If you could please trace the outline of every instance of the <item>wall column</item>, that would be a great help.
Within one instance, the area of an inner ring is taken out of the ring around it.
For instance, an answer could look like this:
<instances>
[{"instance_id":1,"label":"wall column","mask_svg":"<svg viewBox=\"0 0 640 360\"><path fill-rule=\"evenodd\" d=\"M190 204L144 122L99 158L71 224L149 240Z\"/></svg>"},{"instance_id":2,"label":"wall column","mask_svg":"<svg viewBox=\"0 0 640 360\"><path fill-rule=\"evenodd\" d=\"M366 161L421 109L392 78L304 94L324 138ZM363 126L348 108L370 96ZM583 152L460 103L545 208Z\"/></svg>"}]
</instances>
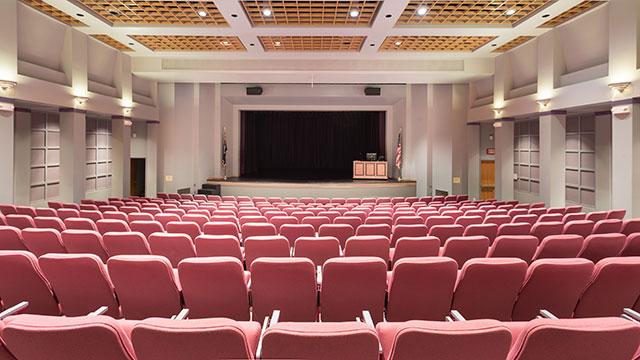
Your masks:
<instances>
[{"instance_id":1,"label":"wall column","mask_svg":"<svg viewBox=\"0 0 640 360\"><path fill-rule=\"evenodd\" d=\"M596 179L596 210L607 210L611 208L611 183L612 179L611 164L612 158L611 154L612 148L612 120L610 112L595 113L595 139L596 157L595 161Z\"/></svg>"},{"instance_id":2,"label":"wall column","mask_svg":"<svg viewBox=\"0 0 640 360\"><path fill-rule=\"evenodd\" d=\"M8 111L0 111L0 166L3 170L3 175L0 179L0 202L6 202L10 203L14 201L14 171L13 167L14 157L14 112L12 111L13 105L14 89L9 89L5 91L0 89L0 105ZM2 51L0 51L0 80L16 81L17 77L17 65L18 53L17 46L18 42L17 31L17 6L18 0L4 0L0 2L0 44L2 44Z\"/></svg>"},{"instance_id":3,"label":"wall column","mask_svg":"<svg viewBox=\"0 0 640 360\"><path fill-rule=\"evenodd\" d=\"M158 148L159 126L159 122L154 122L150 121L146 123L147 128L146 151L147 152L145 167L146 165L145 174L145 181L146 197L157 197L157 181L158 159Z\"/></svg>"},{"instance_id":4,"label":"wall column","mask_svg":"<svg viewBox=\"0 0 640 360\"><path fill-rule=\"evenodd\" d=\"M15 151L14 156L14 203L20 205L30 205L31 163L31 111L27 109L16 109L14 114L15 118L14 133L14 147Z\"/></svg>"},{"instance_id":5,"label":"wall column","mask_svg":"<svg viewBox=\"0 0 640 360\"><path fill-rule=\"evenodd\" d=\"M500 126L495 128L495 188L496 198L500 200L514 200L514 183L513 179L514 169L514 121L499 121Z\"/></svg>"},{"instance_id":6,"label":"wall column","mask_svg":"<svg viewBox=\"0 0 640 360\"><path fill-rule=\"evenodd\" d=\"M640 103L636 103L625 105L614 106L612 110L613 115L612 122L612 141L611 182L611 207L617 209L627 209L627 217L636 217L640 216L640 191L636 191L640 188Z\"/></svg>"},{"instance_id":7,"label":"wall column","mask_svg":"<svg viewBox=\"0 0 640 360\"><path fill-rule=\"evenodd\" d=\"M539 118L540 164L540 198L547 206L560 207L565 206L565 164L566 120L566 111L559 112L554 111L547 113L541 113Z\"/></svg>"},{"instance_id":8,"label":"wall column","mask_svg":"<svg viewBox=\"0 0 640 360\"><path fill-rule=\"evenodd\" d=\"M468 175L467 192L471 200L472 199L480 199L480 178L481 160L480 147L481 149L480 140L480 123L469 123L466 127L466 134Z\"/></svg>"},{"instance_id":9,"label":"wall column","mask_svg":"<svg viewBox=\"0 0 640 360\"><path fill-rule=\"evenodd\" d=\"M60 197L62 201L69 202L78 202L85 197L86 173L86 113L82 110L64 108L66 109L60 109L60 133L61 137L60 152Z\"/></svg>"},{"instance_id":10,"label":"wall column","mask_svg":"<svg viewBox=\"0 0 640 360\"><path fill-rule=\"evenodd\" d=\"M112 119L112 196L124 198L130 196L130 169L131 163L130 159L131 149L131 120L120 116L114 116Z\"/></svg>"}]
</instances>

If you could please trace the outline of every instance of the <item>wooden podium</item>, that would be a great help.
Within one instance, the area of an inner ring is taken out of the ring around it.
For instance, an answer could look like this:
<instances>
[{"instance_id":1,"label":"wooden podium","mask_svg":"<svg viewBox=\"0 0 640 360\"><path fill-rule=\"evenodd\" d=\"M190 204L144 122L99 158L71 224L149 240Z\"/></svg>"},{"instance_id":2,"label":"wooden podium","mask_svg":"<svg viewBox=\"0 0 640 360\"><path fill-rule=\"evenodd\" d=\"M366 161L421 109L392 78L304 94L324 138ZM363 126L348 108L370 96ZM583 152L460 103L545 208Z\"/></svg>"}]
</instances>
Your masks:
<instances>
[{"instance_id":1,"label":"wooden podium","mask_svg":"<svg viewBox=\"0 0 640 360\"><path fill-rule=\"evenodd\" d=\"M353 179L373 179L386 180L388 179L387 166L387 161L353 161Z\"/></svg>"}]
</instances>

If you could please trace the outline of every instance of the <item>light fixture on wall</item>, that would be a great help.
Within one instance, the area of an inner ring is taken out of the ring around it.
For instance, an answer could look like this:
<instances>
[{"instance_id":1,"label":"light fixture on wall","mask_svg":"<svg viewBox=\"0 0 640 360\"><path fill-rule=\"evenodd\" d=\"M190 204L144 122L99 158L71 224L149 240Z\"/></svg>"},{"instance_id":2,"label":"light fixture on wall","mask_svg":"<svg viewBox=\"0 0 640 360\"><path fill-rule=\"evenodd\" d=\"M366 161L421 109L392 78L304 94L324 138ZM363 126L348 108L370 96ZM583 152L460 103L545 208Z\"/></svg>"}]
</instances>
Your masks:
<instances>
[{"instance_id":1,"label":"light fixture on wall","mask_svg":"<svg viewBox=\"0 0 640 360\"><path fill-rule=\"evenodd\" d=\"M619 82L617 83L612 83L608 84L609 87L614 90L621 94L622 93L631 85L631 82Z\"/></svg>"},{"instance_id":2,"label":"light fixture on wall","mask_svg":"<svg viewBox=\"0 0 640 360\"><path fill-rule=\"evenodd\" d=\"M132 108L133 107L125 106L127 107L123 107L123 112L126 114L131 114Z\"/></svg>"},{"instance_id":3,"label":"light fixture on wall","mask_svg":"<svg viewBox=\"0 0 640 360\"><path fill-rule=\"evenodd\" d=\"M549 104L551 100L550 98L544 98L546 99L542 99L536 100L536 103L541 107L546 108Z\"/></svg>"},{"instance_id":4,"label":"light fixture on wall","mask_svg":"<svg viewBox=\"0 0 640 360\"><path fill-rule=\"evenodd\" d=\"M17 85L18 84L14 81L4 80L0 80L0 88L4 91L6 91L15 88Z\"/></svg>"},{"instance_id":5,"label":"light fixture on wall","mask_svg":"<svg viewBox=\"0 0 640 360\"><path fill-rule=\"evenodd\" d=\"M88 100L88 98L83 96L76 96L75 99L74 98L76 104L81 106L85 104Z\"/></svg>"},{"instance_id":6,"label":"light fixture on wall","mask_svg":"<svg viewBox=\"0 0 640 360\"><path fill-rule=\"evenodd\" d=\"M497 121L493 123L493 127L495 128L499 128L502 127L502 123L501 121Z\"/></svg>"},{"instance_id":7,"label":"light fixture on wall","mask_svg":"<svg viewBox=\"0 0 640 360\"><path fill-rule=\"evenodd\" d=\"M504 109L505 108L499 107L494 107L493 110L496 116L497 114L497 116L501 115Z\"/></svg>"},{"instance_id":8,"label":"light fixture on wall","mask_svg":"<svg viewBox=\"0 0 640 360\"><path fill-rule=\"evenodd\" d=\"M132 125L132 121L130 120L126 120L126 118L123 122L124 126L128 126L131 127Z\"/></svg>"}]
</instances>

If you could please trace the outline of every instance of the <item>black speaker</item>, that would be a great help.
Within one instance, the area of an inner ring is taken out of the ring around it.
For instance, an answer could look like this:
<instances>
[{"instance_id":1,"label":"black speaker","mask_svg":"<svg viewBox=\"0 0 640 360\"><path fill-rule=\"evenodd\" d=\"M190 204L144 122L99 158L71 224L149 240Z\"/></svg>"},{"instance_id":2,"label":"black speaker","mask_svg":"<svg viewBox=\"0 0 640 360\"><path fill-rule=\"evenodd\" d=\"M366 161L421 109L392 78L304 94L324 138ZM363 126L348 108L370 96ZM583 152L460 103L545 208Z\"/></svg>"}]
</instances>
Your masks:
<instances>
[{"instance_id":1,"label":"black speaker","mask_svg":"<svg viewBox=\"0 0 640 360\"><path fill-rule=\"evenodd\" d=\"M381 94L381 89L378 87L366 87L364 90L365 95L368 96L380 96Z\"/></svg>"},{"instance_id":2,"label":"black speaker","mask_svg":"<svg viewBox=\"0 0 640 360\"><path fill-rule=\"evenodd\" d=\"M247 87L246 90L246 95L262 95L263 91L263 90L261 87L257 86L255 87Z\"/></svg>"}]
</instances>

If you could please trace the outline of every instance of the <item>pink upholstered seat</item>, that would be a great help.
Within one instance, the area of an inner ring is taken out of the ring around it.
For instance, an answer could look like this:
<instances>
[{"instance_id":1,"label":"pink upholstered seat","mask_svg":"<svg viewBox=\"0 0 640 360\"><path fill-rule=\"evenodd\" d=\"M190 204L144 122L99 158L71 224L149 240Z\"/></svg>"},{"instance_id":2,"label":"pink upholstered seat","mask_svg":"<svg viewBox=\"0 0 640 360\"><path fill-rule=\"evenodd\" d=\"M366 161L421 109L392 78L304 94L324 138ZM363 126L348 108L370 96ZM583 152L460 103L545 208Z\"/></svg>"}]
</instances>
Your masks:
<instances>
[{"instance_id":1,"label":"pink upholstered seat","mask_svg":"<svg viewBox=\"0 0 640 360\"><path fill-rule=\"evenodd\" d=\"M294 257L309 258L314 264L314 266L322 266L326 260L336 257L340 257L341 253L340 243L337 238L329 236L324 236L320 237L301 237L296 240L294 248Z\"/></svg>"},{"instance_id":2,"label":"pink upholstered seat","mask_svg":"<svg viewBox=\"0 0 640 360\"><path fill-rule=\"evenodd\" d=\"M176 283L170 262L164 257L152 255L118 255L110 258L107 263L109 275L115 287L121 307L122 313L125 318L138 320L150 317L170 317L178 313L181 309L181 303L180 290Z\"/></svg>"},{"instance_id":3,"label":"pink upholstered seat","mask_svg":"<svg viewBox=\"0 0 640 360\"><path fill-rule=\"evenodd\" d=\"M412 224L410 225L398 225L394 226L392 233L391 240L391 246L394 247L396 246L397 240L403 237L422 237L427 236L428 231L426 225L422 224Z\"/></svg>"},{"instance_id":4,"label":"pink upholstered seat","mask_svg":"<svg viewBox=\"0 0 640 360\"><path fill-rule=\"evenodd\" d=\"M439 238L442 246L443 246L449 238L462 236L466 229L460 225L436 225L429 228L428 236L433 236Z\"/></svg>"},{"instance_id":5,"label":"pink upholstered seat","mask_svg":"<svg viewBox=\"0 0 640 360\"><path fill-rule=\"evenodd\" d=\"M152 254L146 239L143 234L135 232L110 232L103 235L102 243L106 252L109 257L120 255L147 255Z\"/></svg>"},{"instance_id":6,"label":"pink upholstered seat","mask_svg":"<svg viewBox=\"0 0 640 360\"><path fill-rule=\"evenodd\" d=\"M491 244L497 235L498 229L499 229L498 225L494 224L474 224L469 226L464 230L463 236L484 236L488 238Z\"/></svg>"},{"instance_id":7,"label":"pink upholstered seat","mask_svg":"<svg viewBox=\"0 0 640 360\"><path fill-rule=\"evenodd\" d=\"M102 236L100 233L92 231L76 230L64 230L61 235L62 242L68 253L83 254L93 254L102 259L102 261L106 263L108 256L102 244Z\"/></svg>"},{"instance_id":8,"label":"pink upholstered seat","mask_svg":"<svg viewBox=\"0 0 640 360\"><path fill-rule=\"evenodd\" d=\"M224 236L224 235L236 237L240 241L240 234L238 226L233 222L210 222L205 224L203 228L203 234L208 235Z\"/></svg>"},{"instance_id":9,"label":"pink upholstered seat","mask_svg":"<svg viewBox=\"0 0 640 360\"><path fill-rule=\"evenodd\" d=\"M394 223L394 227L400 225L424 225L424 221L421 216L412 215L409 215L405 216L401 216L396 219Z\"/></svg>"},{"instance_id":10,"label":"pink upholstered seat","mask_svg":"<svg viewBox=\"0 0 640 360\"><path fill-rule=\"evenodd\" d=\"M536 237L529 235L506 235L502 236L498 236L490 248L487 257L508 257L521 259L528 263L530 263L538 248L538 240Z\"/></svg>"},{"instance_id":11,"label":"pink upholstered seat","mask_svg":"<svg viewBox=\"0 0 640 360\"><path fill-rule=\"evenodd\" d=\"M407 258L399 260L394 266L388 281L388 297L386 319L390 321L425 320L443 320L449 312L457 276L457 265L455 261L449 258L439 257L429 257L425 258Z\"/></svg>"},{"instance_id":12,"label":"pink upholstered seat","mask_svg":"<svg viewBox=\"0 0 640 360\"><path fill-rule=\"evenodd\" d=\"M245 258L244 257L238 238L231 235L201 235L195 239L195 247L197 256L203 257L224 256L233 257L241 261Z\"/></svg>"},{"instance_id":13,"label":"pink upholstered seat","mask_svg":"<svg viewBox=\"0 0 640 360\"><path fill-rule=\"evenodd\" d=\"M203 318L224 317L236 320L249 320L249 296L248 289L249 273L244 271L242 263L238 258L219 256L221 257L207 257L191 258L181 261L178 267L179 275L186 308L190 309L189 318Z\"/></svg>"},{"instance_id":14,"label":"pink upholstered seat","mask_svg":"<svg viewBox=\"0 0 640 360\"><path fill-rule=\"evenodd\" d=\"M623 313L624 308L632 308L636 301L640 295L640 285L637 280L640 276L640 257L627 257L623 258L610 258L599 261L596 265L589 284L584 292L581 296L575 310L574 317L593 317L618 316Z\"/></svg>"},{"instance_id":15,"label":"pink upholstered seat","mask_svg":"<svg viewBox=\"0 0 640 360\"><path fill-rule=\"evenodd\" d=\"M279 234L285 238L289 241L290 247L294 246L297 239L301 237L312 237L316 235L316 230L313 225L309 224L283 224L280 228Z\"/></svg>"},{"instance_id":16,"label":"pink upholstered seat","mask_svg":"<svg viewBox=\"0 0 640 360\"><path fill-rule=\"evenodd\" d=\"M147 238L148 245L152 254L166 257L171 263L174 268L177 268L179 262L186 258L195 257L196 254L193 242L189 236L185 234L159 233L154 233Z\"/></svg>"},{"instance_id":17,"label":"pink upholstered seat","mask_svg":"<svg viewBox=\"0 0 640 360\"><path fill-rule=\"evenodd\" d=\"M390 257L392 261L392 265L396 263L399 260L404 258L421 257L438 256L440 248L440 241L438 238L427 236L422 237L405 237L398 239L398 241L395 248L390 249Z\"/></svg>"},{"instance_id":18,"label":"pink upholstered seat","mask_svg":"<svg viewBox=\"0 0 640 360\"><path fill-rule=\"evenodd\" d=\"M618 256L622 251L626 242L626 236L619 233L607 233L603 234L596 234L588 236L584 241L583 246L578 256L590 260L595 263L604 258Z\"/></svg>"},{"instance_id":19,"label":"pink upholstered seat","mask_svg":"<svg viewBox=\"0 0 640 360\"><path fill-rule=\"evenodd\" d=\"M350 257L348 258L335 258L326 261L322 271L323 279L321 293L321 314L323 322L340 321L349 321L361 316L363 310L369 310L374 322L380 322L383 318L386 284L386 277L387 263L381 259L374 257Z\"/></svg>"},{"instance_id":20,"label":"pink upholstered seat","mask_svg":"<svg viewBox=\"0 0 640 360\"><path fill-rule=\"evenodd\" d=\"M609 210L607 213L607 219L613 219L624 220L624 218L626 214L626 210L624 209L612 209L614 210Z\"/></svg>"},{"instance_id":21,"label":"pink upholstered seat","mask_svg":"<svg viewBox=\"0 0 640 360\"><path fill-rule=\"evenodd\" d=\"M344 256L351 257L356 256L360 257L361 256L378 257L388 263L389 257L389 252L390 246L388 238L378 235L356 235L347 240L344 251Z\"/></svg>"},{"instance_id":22,"label":"pink upholstered seat","mask_svg":"<svg viewBox=\"0 0 640 360\"><path fill-rule=\"evenodd\" d=\"M538 219L538 216L534 214L529 214L525 215L516 215L516 216L512 218L512 223L515 223L526 222L532 225L536 223Z\"/></svg>"},{"instance_id":23,"label":"pink upholstered seat","mask_svg":"<svg viewBox=\"0 0 640 360\"><path fill-rule=\"evenodd\" d=\"M489 247L489 239L484 236L468 236L462 237L452 237L447 240L441 250L441 256L449 257L455 260L460 268L469 260L475 258L482 258L486 257Z\"/></svg>"},{"instance_id":24,"label":"pink upholstered seat","mask_svg":"<svg viewBox=\"0 0 640 360\"><path fill-rule=\"evenodd\" d=\"M48 253L65 253L67 252L62 242L60 232L54 229L46 229L29 228L22 230L23 241L28 250L38 257Z\"/></svg>"},{"instance_id":25,"label":"pink upholstered seat","mask_svg":"<svg viewBox=\"0 0 640 360\"><path fill-rule=\"evenodd\" d=\"M534 257L534 260L546 258L573 258L577 257L583 245L584 240L582 236L578 235L552 235L546 237L538 247L538 249Z\"/></svg>"},{"instance_id":26,"label":"pink upholstered seat","mask_svg":"<svg viewBox=\"0 0 640 360\"><path fill-rule=\"evenodd\" d=\"M118 318L120 314L119 304L116 299L112 283L107 273L106 267L98 256L91 254L47 254L39 258L38 263L56 295L63 314L67 316L83 316L103 306L108 306L107 315Z\"/></svg>"},{"instance_id":27,"label":"pink upholstered seat","mask_svg":"<svg viewBox=\"0 0 640 360\"><path fill-rule=\"evenodd\" d=\"M590 220L596 223L599 221L607 219L608 214L607 211L595 211L597 212L592 212L587 214L586 216L586 220Z\"/></svg>"},{"instance_id":28,"label":"pink upholstered seat","mask_svg":"<svg viewBox=\"0 0 640 360\"><path fill-rule=\"evenodd\" d=\"M391 236L391 226L387 224L365 224L360 226L356 229L355 236L366 236L372 235L385 236L388 240Z\"/></svg>"},{"instance_id":29,"label":"pink upholstered seat","mask_svg":"<svg viewBox=\"0 0 640 360\"><path fill-rule=\"evenodd\" d=\"M164 233L163 225L159 222L154 220L148 221L138 220L136 221L132 221L130 224L131 231L143 233L147 239L151 234L156 233Z\"/></svg>"},{"instance_id":30,"label":"pink upholstered seat","mask_svg":"<svg viewBox=\"0 0 640 360\"><path fill-rule=\"evenodd\" d=\"M623 225L621 230L621 234L622 233L626 235L629 235L633 233L640 232L640 219L631 219L623 221Z\"/></svg>"},{"instance_id":31,"label":"pink upholstered seat","mask_svg":"<svg viewBox=\"0 0 640 360\"><path fill-rule=\"evenodd\" d=\"M64 222L66 229L75 230L80 230L97 231L96 224L92 220L84 218L75 218L71 217L65 219Z\"/></svg>"},{"instance_id":32,"label":"pink upholstered seat","mask_svg":"<svg viewBox=\"0 0 640 360\"><path fill-rule=\"evenodd\" d=\"M561 318L571 317L580 296L590 280L594 265L591 261L584 259L545 259L534 261L528 268L526 279L512 313L513 321L527 321L536 317L542 308Z\"/></svg>"},{"instance_id":33,"label":"pink upholstered seat","mask_svg":"<svg viewBox=\"0 0 640 360\"><path fill-rule=\"evenodd\" d=\"M627 240L623 249L620 256L640 256L640 233L634 233L627 236Z\"/></svg>"},{"instance_id":34,"label":"pink upholstered seat","mask_svg":"<svg viewBox=\"0 0 640 360\"><path fill-rule=\"evenodd\" d=\"M277 235L277 231L274 225L267 223L248 223L241 226L242 238L246 240L248 237L257 236L268 236Z\"/></svg>"},{"instance_id":35,"label":"pink upholstered seat","mask_svg":"<svg viewBox=\"0 0 640 360\"><path fill-rule=\"evenodd\" d=\"M253 236L245 239L244 243L245 255L245 260L247 268L250 268L254 260L261 257L290 257L290 246L289 242L285 237L276 235L270 236Z\"/></svg>"},{"instance_id":36,"label":"pink upholstered seat","mask_svg":"<svg viewBox=\"0 0 640 360\"><path fill-rule=\"evenodd\" d=\"M397 322L381 323L376 326L380 340L384 360L419 359L460 360L464 359L485 360L505 359L509 351L512 337L508 328L498 321L490 320L474 320L458 322L424 321L417 320L401 323Z\"/></svg>"},{"instance_id":37,"label":"pink upholstered seat","mask_svg":"<svg viewBox=\"0 0 640 360\"><path fill-rule=\"evenodd\" d=\"M169 222L166 226L166 232L176 234L184 234L188 236L192 241L196 238L201 235L201 231L200 227L197 223L193 222L182 221L180 222Z\"/></svg>"},{"instance_id":38,"label":"pink upholstered seat","mask_svg":"<svg viewBox=\"0 0 640 360\"><path fill-rule=\"evenodd\" d=\"M514 235L529 235L532 225L526 222L520 223L508 223L499 225L498 229L497 236Z\"/></svg>"},{"instance_id":39,"label":"pink upholstered seat","mask_svg":"<svg viewBox=\"0 0 640 360\"><path fill-rule=\"evenodd\" d=\"M579 221L586 220L586 213L579 212L577 213L568 213L564 215L562 222L565 224L569 223L571 221Z\"/></svg>"},{"instance_id":40,"label":"pink upholstered seat","mask_svg":"<svg viewBox=\"0 0 640 360\"><path fill-rule=\"evenodd\" d=\"M365 222L360 218L355 216L347 216L343 215L343 216L336 217L333 222L335 224L345 224L349 225L354 229L354 233L357 228Z\"/></svg>"},{"instance_id":41,"label":"pink upholstered seat","mask_svg":"<svg viewBox=\"0 0 640 360\"><path fill-rule=\"evenodd\" d=\"M75 217L80 217L80 213L79 210L67 208L59 208L61 209L57 209L57 214L60 219L65 220L66 218Z\"/></svg>"},{"instance_id":42,"label":"pink upholstered seat","mask_svg":"<svg viewBox=\"0 0 640 360\"><path fill-rule=\"evenodd\" d=\"M561 213L549 213L541 215L538 219L538 222L562 222L563 220L563 216L565 216Z\"/></svg>"},{"instance_id":43,"label":"pink upholstered seat","mask_svg":"<svg viewBox=\"0 0 640 360\"><path fill-rule=\"evenodd\" d=\"M263 339L262 359L308 359L323 360L346 359L379 360L379 346L377 336L374 329L361 322L350 321L333 323L323 322L286 322L278 323L270 327L265 331Z\"/></svg>"},{"instance_id":44,"label":"pink upholstered seat","mask_svg":"<svg viewBox=\"0 0 640 360\"><path fill-rule=\"evenodd\" d=\"M487 215L482 223L487 224L495 224L499 226L505 224L511 223L511 219L512 218L507 215Z\"/></svg>"},{"instance_id":45,"label":"pink upholstered seat","mask_svg":"<svg viewBox=\"0 0 640 360\"><path fill-rule=\"evenodd\" d=\"M20 229L14 227L8 226L0 226L0 250L27 250L22 237Z\"/></svg>"},{"instance_id":46,"label":"pink upholstered seat","mask_svg":"<svg viewBox=\"0 0 640 360\"><path fill-rule=\"evenodd\" d=\"M55 229L61 232L67 229L64 223L60 218L54 217L41 217L39 216L34 218L34 223L37 228L46 229Z\"/></svg>"},{"instance_id":47,"label":"pink upholstered seat","mask_svg":"<svg viewBox=\"0 0 640 360\"><path fill-rule=\"evenodd\" d=\"M271 218L269 222L275 226L277 231L279 231L282 226L286 224L298 224L299 222L297 218L292 216L275 216Z\"/></svg>"},{"instance_id":48,"label":"pink upholstered seat","mask_svg":"<svg viewBox=\"0 0 640 360\"><path fill-rule=\"evenodd\" d=\"M133 213L128 214L128 221L131 223L137 221L153 221L155 217L151 214L142 212L135 212Z\"/></svg>"},{"instance_id":49,"label":"pink upholstered seat","mask_svg":"<svg viewBox=\"0 0 640 360\"><path fill-rule=\"evenodd\" d=\"M619 233L622 229L623 224L622 220L614 219L607 219L605 220L601 220L595 223L593 229L592 234L600 234Z\"/></svg>"},{"instance_id":50,"label":"pink upholstered seat","mask_svg":"<svg viewBox=\"0 0 640 360\"><path fill-rule=\"evenodd\" d=\"M568 234L579 235L585 238L591 234L593 230L594 226L593 222L589 220L573 220L565 223L562 234Z\"/></svg>"},{"instance_id":51,"label":"pink upholstered seat","mask_svg":"<svg viewBox=\"0 0 640 360\"><path fill-rule=\"evenodd\" d=\"M524 281L527 270L527 263L520 259L514 258L479 258L469 260L462 268L458 278L453 301L452 309L460 311L466 319L481 319L485 318L506 321L511 320L512 310L520 289Z\"/></svg>"},{"instance_id":52,"label":"pink upholstered seat","mask_svg":"<svg viewBox=\"0 0 640 360\"><path fill-rule=\"evenodd\" d=\"M470 216L464 215L466 216L461 216L456 219L455 224L460 225L466 228L467 226L475 224L482 224L483 220L483 217L479 216Z\"/></svg>"},{"instance_id":53,"label":"pink upholstered seat","mask_svg":"<svg viewBox=\"0 0 640 360\"><path fill-rule=\"evenodd\" d=\"M105 211L107 212L103 212L103 218L109 220L120 220L125 222L128 223L128 214L118 211ZM76 217L78 216L73 216Z\"/></svg>"},{"instance_id":54,"label":"pink upholstered seat","mask_svg":"<svg viewBox=\"0 0 640 360\"><path fill-rule=\"evenodd\" d=\"M394 220L389 216L384 216L376 215L374 216L370 216L366 218L365 223L366 225L385 224L390 226L393 225Z\"/></svg>"},{"instance_id":55,"label":"pink upholstered seat","mask_svg":"<svg viewBox=\"0 0 640 360\"><path fill-rule=\"evenodd\" d=\"M5 216L5 220L8 226L12 226L21 230L27 228L32 228L36 227L33 219L31 216L20 214L10 214Z\"/></svg>"},{"instance_id":56,"label":"pink upholstered seat","mask_svg":"<svg viewBox=\"0 0 640 360\"><path fill-rule=\"evenodd\" d=\"M342 248L346 245L346 240L355 234L354 228L348 224L341 224L335 223L333 224L329 224L321 225L318 232L318 236L322 237L325 236L330 236L334 237L338 239Z\"/></svg>"},{"instance_id":57,"label":"pink upholstered seat","mask_svg":"<svg viewBox=\"0 0 640 360\"><path fill-rule=\"evenodd\" d=\"M426 219L425 224L430 230L433 226L442 225L453 225L455 221L452 217L446 216L431 216Z\"/></svg>"},{"instance_id":58,"label":"pink upholstered seat","mask_svg":"<svg viewBox=\"0 0 640 360\"><path fill-rule=\"evenodd\" d=\"M532 226L531 231L531 235L537 237L540 242L546 237L550 235L557 235L562 234L563 228L564 226L562 222L538 222Z\"/></svg>"},{"instance_id":59,"label":"pink upholstered seat","mask_svg":"<svg viewBox=\"0 0 640 360\"><path fill-rule=\"evenodd\" d=\"M98 232L103 235L109 232L129 232L130 228L128 224L124 220L108 219L104 219L96 221Z\"/></svg>"},{"instance_id":60,"label":"pink upholstered seat","mask_svg":"<svg viewBox=\"0 0 640 360\"><path fill-rule=\"evenodd\" d=\"M60 315L59 308L49 284L42 273L38 265L37 258L32 253L25 251L0 251L0 274L4 274L0 279L0 297L2 300L2 305L5 309L15 305L23 301L28 301L29 305L25 312L34 314L51 315Z\"/></svg>"},{"instance_id":61,"label":"pink upholstered seat","mask_svg":"<svg viewBox=\"0 0 640 360\"><path fill-rule=\"evenodd\" d=\"M124 328L122 323L108 316L76 317L64 317L33 315L18 315L7 319L7 325L3 332L3 338L17 359L45 359L68 360L88 359L103 360L137 360L128 335Z\"/></svg>"},{"instance_id":62,"label":"pink upholstered seat","mask_svg":"<svg viewBox=\"0 0 640 360\"><path fill-rule=\"evenodd\" d=\"M15 205L11 204L0 204L0 212L4 215L17 214L17 209Z\"/></svg>"},{"instance_id":63,"label":"pink upholstered seat","mask_svg":"<svg viewBox=\"0 0 640 360\"><path fill-rule=\"evenodd\" d=\"M154 215L154 219L162 224L163 228L166 228L166 224L173 221L180 221L180 216L176 214L162 213Z\"/></svg>"},{"instance_id":64,"label":"pink upholstered seat","mask_svg":"<svg viewBox=\"0 0 640 360\"><path fill-rule=\"evenodd\" d=\"M577 359L584 360L619 360L632 359L638 347L640 340L640 327L630 321L619 318L594 318L592 319L562 319L558 320L544 319L536 319L526 323L513 323L507 324L517 336L514 340L508 360L536 360L540 359L551 360Z\"/></svg>"},{"instance_id":65,"label":"pink upholstered seat","mask_svg":"<svg viewBox=\"0 0 640 360\"><path fill-rule=\"evenodd\" d=\"M309 259L301 258L273 258L263 257L253 262L251 267L253 314L254 320L263 319L275 310L280 310L280 319L284 321L315 321L317 317L317 288L314 264Z\"/></svg>"}]
</instances>

